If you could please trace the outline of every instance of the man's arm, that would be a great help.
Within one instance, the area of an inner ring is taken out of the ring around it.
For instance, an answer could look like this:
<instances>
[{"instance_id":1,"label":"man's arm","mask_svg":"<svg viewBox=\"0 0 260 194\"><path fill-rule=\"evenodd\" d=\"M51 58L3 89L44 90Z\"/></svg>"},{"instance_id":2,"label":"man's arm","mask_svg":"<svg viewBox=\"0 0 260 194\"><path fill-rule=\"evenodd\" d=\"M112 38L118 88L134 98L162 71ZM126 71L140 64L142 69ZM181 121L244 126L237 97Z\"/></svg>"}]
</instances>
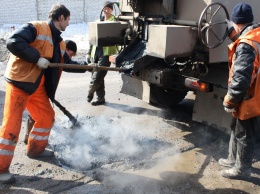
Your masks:
<instances>
[{"instance_id":1,"label":"man's arm","mask_svg":"<svg viewBox=\"0 0 260 194\"><path fill-rule=\"evenodd\" d=\"M31 43L35 40L37 33L37 32L34 26L33 25L28 23L29 24L24 24L21 28L15 31L8 37L7 42L7 47L10 52L14 55L28 62L33 63L37 63L38 59L39 61L40 56L39 52L34 48L28 45Z\"/></svg>"},{"instance_id":2,"label":"man's arm","mask_svg":"<svg viewBox=\"0 0 260 194\"><path fill-rule=\"evenodd\" d=\"M83 65L87 65L87 63L85 62L79 62L71 60L66 52L65 51L64 58L64 63L67 64L74 64ZM88 70L82 69L69 69L63 68L63 71L67 72L76 73L84 73Z\"/></svg>"},{"instance_id":3,"label":"man's arm","mask_svg":"<svg viewBox=\"0 0 260 194\"><path fill-rule=\"evenodd\" d=\"M233 67L233 75L231 81L229 85L227 94L225 97L224 102L224 106L230 108L235 108L244 98L250 86L252 78L252 74L254 69L254 61L256 56L256 52L253 47L245 43L241 43L237 48L235 53L236 57Z\"/></svg>"}]
</instances>

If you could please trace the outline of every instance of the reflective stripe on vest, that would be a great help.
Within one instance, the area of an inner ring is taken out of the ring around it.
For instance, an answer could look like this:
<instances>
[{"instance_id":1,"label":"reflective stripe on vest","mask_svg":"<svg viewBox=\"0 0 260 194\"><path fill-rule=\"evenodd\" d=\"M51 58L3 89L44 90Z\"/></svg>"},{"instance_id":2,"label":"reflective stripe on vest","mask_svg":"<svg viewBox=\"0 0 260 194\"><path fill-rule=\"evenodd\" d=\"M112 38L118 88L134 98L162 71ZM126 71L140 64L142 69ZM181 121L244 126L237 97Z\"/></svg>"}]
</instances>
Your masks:
<instances>
[{"instance_id":1,"label":"reflective stripe on vest","mask_svg":"<svg viewBox=\"0 0 260 194\"><path fill-rule=\"evenodd\" d=\"M53 45L53 41L51 37L50 36L40 35L42 34L38 35L37 36L35 40L38 40L47 41L52 45Z\"/></svg>"}]
</instances>

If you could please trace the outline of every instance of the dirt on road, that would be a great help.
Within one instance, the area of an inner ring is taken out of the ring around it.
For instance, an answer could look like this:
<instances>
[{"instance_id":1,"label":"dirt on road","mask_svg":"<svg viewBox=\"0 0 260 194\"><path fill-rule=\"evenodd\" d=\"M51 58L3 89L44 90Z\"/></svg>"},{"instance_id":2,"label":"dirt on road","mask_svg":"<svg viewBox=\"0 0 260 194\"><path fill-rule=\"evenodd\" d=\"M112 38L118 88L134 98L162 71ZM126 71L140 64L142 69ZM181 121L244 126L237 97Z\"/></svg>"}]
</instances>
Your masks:
<instances>
[{"instance_id":1,"label":"dirt on road","mask_svg":"<svg viewBox=\"0 0 260 194\"><path fill-rule=\"evenodd\" d=\"M9 185L0 184L0 193L68 193L86 193L99 194L122 193L126 194L139 193L162 193L191 194L212 193L216 194L231 193L256 194L260 193L260 145L257 144L251 176L249 180L231 180L221 177L220 172L224 168L219 166L217 162L219 158L227 156L229 135L217 129L192 121L191 117L193 109L194 93L189 93L184 101L172 109L162 109L150 105L132 97L120 93L121 81L120 72L108 72L105 80L106 86L106 105L93 107L86 99L91 73L63 73L62 75L55 99L67 108L78 120L78 126L71 129L68 119L55 105L56 119L49 142L50 146L55 152L55 157L49 158L30 159L25 154L26 146L23 142L27 112L24 113L22 127L14 158L9 171L16 177L16 183ZM0 117L2 121L5 91L4 71L6 66L6 60L8 53L5 47L4 40L0 40ZM83 55L77 55L79 60L85 59Z\"/></svg>"}]
</instances>

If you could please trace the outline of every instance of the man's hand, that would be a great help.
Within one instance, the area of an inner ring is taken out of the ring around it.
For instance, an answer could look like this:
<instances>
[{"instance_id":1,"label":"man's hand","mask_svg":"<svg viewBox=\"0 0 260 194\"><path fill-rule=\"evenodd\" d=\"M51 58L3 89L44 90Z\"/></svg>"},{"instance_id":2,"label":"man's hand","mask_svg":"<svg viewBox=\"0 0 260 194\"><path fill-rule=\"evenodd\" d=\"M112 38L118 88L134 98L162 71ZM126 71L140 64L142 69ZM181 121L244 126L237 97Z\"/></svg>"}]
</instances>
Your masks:
<instances>
[{"instance_id":1,"label":"man's hand","mask_svg":"<svg viewBox=\"0 0 260 194\"><path fill-rule=\"evenodd\" d=\"M46 69L50 64L50 62L46 59L42 57L40 57L37 63L37 66L42 69Z\"/></svg>"},{"instance_id":2,"label":"man's hand","mask_svg":"<svg viewBox=\"0 0 260 194\"><path fill-rule=\"evenodd\" d=\"M229 19L225 19L227 26L227 30L228 36L231 34L234 29L233 24L234 23L228 20Z\"/></svg>"},{"instance_id":3,"label":"man's hand","mask_svg":"<svg viewBox=\"0 0 260 194\"><path fill-rule=\"evenodd\" d=\"M224 109L227 113L231 113L236 112L235 108L232 108L224 107Z\"/></svg>"},{"instance_id":4,"label":"man's hand","mask_svg":"<svg viewBox=\"0 0 260 194\"><path fill-rule=\"evenodd\" d=\"M79 65L84 66L84 65L88 65L88 63L86 62L83 62L79 63Z\"/></svg>"},{"instance_id":5,"label":"man's hand","mask_svg":"<svg viewBox=\"0 0 260 194\"><path fill-rule=\"evenodd\" d=\"M233 23L227 19L225 19L225 20L227 24L227 28L229 29L233 27Z\"/></svg>"}]
</instances>

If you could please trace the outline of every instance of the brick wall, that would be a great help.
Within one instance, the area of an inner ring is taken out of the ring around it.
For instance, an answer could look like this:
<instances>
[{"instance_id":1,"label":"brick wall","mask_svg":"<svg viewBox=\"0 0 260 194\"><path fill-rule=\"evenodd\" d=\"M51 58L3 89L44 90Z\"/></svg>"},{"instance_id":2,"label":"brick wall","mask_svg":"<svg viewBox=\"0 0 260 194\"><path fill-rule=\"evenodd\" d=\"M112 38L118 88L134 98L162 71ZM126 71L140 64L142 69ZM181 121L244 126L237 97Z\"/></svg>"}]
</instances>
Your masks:
<instances>
[{"instance_id":1,"label":"brick wall","mask_svg":"<svg viewBox=\"0 0 260 194\"><path fill-rule=\"evenodd\" d=\"M29 21L38 20L48 20L48 14L50 9L53 4L58 2L63 4L70 10L71 14L71 18L70 23L79 23L91 21L95 21L99 17L101 8L104 1L78 0L58 0L60 1L54 0L21 0L17 1L11 0L0 0L0 24L21 24L25 23Z\"/></svg>"}]
</instances>

